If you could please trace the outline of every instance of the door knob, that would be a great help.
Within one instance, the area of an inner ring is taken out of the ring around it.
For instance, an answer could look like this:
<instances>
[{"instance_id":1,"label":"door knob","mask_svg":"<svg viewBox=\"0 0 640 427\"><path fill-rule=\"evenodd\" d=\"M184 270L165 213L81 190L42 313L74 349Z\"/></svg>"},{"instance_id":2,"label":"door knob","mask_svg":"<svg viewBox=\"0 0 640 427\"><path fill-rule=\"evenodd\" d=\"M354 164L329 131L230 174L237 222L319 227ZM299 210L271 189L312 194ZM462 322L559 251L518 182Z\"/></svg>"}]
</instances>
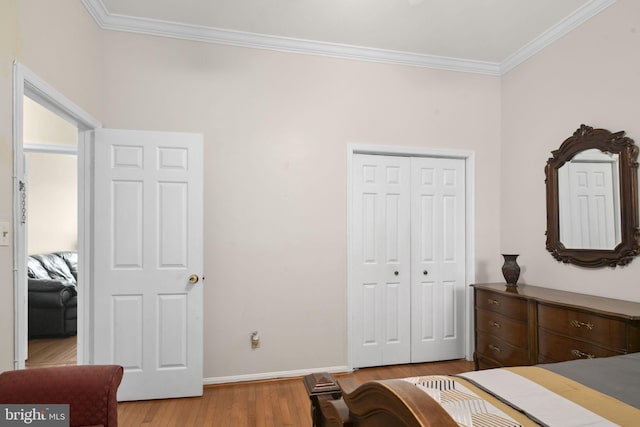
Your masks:
<instances>
[{"instance_id":1,"label":"door knob","mask_svg":"<svg viewBox=\"0 0 640 427\"><path fill-rule=\"evenodd\" d=\"M428 271L426 270L424 270L423 273L423 275L428 275Z\"/></svg>"},{"instance_id":2,"label":"door knob","mask_svg":"<svg viewBox=\"0 0 640 427\"><path fill-rule=\"evenodd\" d=\"M199 279L198 275L194 274L192 274L189 278L189 282L192 284L196 284L199 280Z\"/></svg>"},{"instance_id":3,"label":"door knob","mask_svg":"<svg viewBox=\"0 0 640 427\"><path fill-rule=\"evenodd\" d=\"M398 273L400 272L396 271L395 270L394 275L398 276L400 274Z\"/></svg>"}]
</instances>

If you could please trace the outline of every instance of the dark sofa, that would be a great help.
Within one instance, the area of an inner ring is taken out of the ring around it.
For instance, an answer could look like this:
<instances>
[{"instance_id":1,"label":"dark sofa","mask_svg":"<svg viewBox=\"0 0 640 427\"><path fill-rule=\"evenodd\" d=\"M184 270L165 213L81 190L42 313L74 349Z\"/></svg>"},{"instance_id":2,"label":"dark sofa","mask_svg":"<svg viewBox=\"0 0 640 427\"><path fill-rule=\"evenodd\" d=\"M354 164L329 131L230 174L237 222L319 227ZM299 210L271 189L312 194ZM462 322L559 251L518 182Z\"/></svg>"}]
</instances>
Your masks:
<instances>
[{"instance_id":1,"label":"dark sofa","mask_svg":"<svg viewBox=\"0 0 640 427\"><path fill-rule=\"evenodd\" d=\"M38 337L68 336L77 334L77 253L69 251L28 256L28 324L29 338Z\"/></svg>"}]
</instances>

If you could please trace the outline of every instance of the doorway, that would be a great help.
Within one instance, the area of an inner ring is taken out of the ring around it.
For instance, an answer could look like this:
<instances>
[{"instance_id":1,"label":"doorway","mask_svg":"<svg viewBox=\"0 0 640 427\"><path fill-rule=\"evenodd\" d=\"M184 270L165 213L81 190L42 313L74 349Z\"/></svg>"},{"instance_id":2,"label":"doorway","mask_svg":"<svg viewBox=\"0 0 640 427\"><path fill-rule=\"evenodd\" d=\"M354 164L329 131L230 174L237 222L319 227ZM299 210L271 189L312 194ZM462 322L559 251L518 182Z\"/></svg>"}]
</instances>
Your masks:
<instances>
[{"instance_id":1,"label":"doorway","mask_svg":"<svg viewBox=\"0 0 640 427\"><path fill-rule=\"evenodd\" d=\"M77 171L77 127L49 111L36 102L25 97L23 101L24 109L24 127L23 131L25 163L25 231L27 235L28 279L28 357L26 363L26 368L77 364L77 244L78 234Z\"/></svg>"},{"instance_id":2,"label":"doorway","mask_svg":"<svg viewBox=\"0 0 640 427\"><path fill-rule=\"evenodd\" d=\"M349 363L352 368L389 364L412 363L465 357L470 360L472 355L470 303L470 294L467 284L474 281L473 227L474 153L449 150L409 149L357 145L349 147L348 198L349 273L348 277Z\"/></svg>"},{"instance_id":3,"label":"doorway","mask_svg":"<svg viewBox=\"0 0 640 427\"><path fill-rule=\"evenodd\" d=\"M88 231L91 216L90 201L90 175L91 167L90 144L91 132L100 127L100 123L20 63L14 62L13 126L14 180L14 219L13 223L14 241L13 247L14 261L14 312L15 316L14 329L14 369L24 369L28 353L28 285L27 281L28 245L26 206L27 159L25 153L24 128L24 103L33 101L73 127L77 136L77 207L76 211L77 225L78 283L89 283L85 278L90 277L89 264L91 243ZM77 338L76 363L81 364L92 364L91 347L91 318L90 314L91 286L85 286L78 290L77 320Z\"/></svg>"}]
</instances>

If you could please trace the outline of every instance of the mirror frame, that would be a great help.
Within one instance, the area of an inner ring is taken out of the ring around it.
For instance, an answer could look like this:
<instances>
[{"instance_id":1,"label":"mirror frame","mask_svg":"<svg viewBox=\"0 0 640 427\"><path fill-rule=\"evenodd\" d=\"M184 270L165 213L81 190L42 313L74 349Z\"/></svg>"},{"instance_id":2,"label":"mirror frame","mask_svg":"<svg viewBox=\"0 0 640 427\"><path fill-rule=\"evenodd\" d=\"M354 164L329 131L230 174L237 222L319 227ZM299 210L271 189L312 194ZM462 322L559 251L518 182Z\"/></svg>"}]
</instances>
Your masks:
<instances>
[{"instance_id":1,"label":"mirror frame","mask_svg":"<svg viewBox=\"0 0 640 427\"><path fill-rule=\"evenodd\" d=\"M625 136L624 130L614 133L604 129L596 129L582 124L571 137L567 138L548 160L545 169L547 217L546 248L556 260L581 266L594 268L604 266L627 265L640 251L640 233L638 221L638 165L637 161L638 149L633 140ZM584 249L566 248L560 241L559 224L558 169L580 152L592 148L619 155L621 242L612 250Z\"/></svg>"}]
</instances>

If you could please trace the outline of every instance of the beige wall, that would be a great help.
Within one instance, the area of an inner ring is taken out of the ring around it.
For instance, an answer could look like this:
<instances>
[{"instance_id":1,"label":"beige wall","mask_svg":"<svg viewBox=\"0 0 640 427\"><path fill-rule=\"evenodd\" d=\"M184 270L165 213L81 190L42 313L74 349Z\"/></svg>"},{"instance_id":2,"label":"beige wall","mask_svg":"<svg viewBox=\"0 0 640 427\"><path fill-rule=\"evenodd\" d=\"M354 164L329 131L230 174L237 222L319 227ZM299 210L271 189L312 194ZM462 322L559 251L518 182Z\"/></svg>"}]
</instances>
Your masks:
<instances>
[{"instance_id":1,"label":"beige wall","mask_svg":"<svg viewBox=\"0 0 640 427\"><path fill-rule=\"evenodd\" d=\"M28 177L28 241L27 248L28 254L35 254L59 251L77 251L77 155L36 152L26 154ZM23 138L26 144L53 144L59 146L76 146L78 129L74 126L25 96L24 103L24 124Z\"/></svg>"},{"instance_id":2,"label":"beige wall","mask_svg":"<svg viewBox=\"0 0 640 427\"><path fill-rule=\"evenodd\" d=\"M205 377L217 377L346 365L346 144L359 143L475 150L476 154L476 243L478 280L498 279L499 216L494 211L500 200L499 187L500 86L498 78L459 73L281 53L99 31L78 1L42 2L26 0L4 4L1 16L19 17L18 39L4 39L0 86L11 92L11 59L16 58L80 106L111 127L202 132L205 138ZM12 357L11 249L0 249L3 263L0 294L4 319L0 339L0 369L10 368ZM0 174L11 176L11 130L2 128ZM0 184L0 216L11 218L11 186ZM263 342L260 351L250 351L249 332L259 329ZM11 123L11 98L2 96L1 122Z\"/></svg>"},{"instance_id":3,"label":"beige wall","mask_svg":"<svg viewBox=\"0 0 640 427\"><path fill-rule=\"evenodd\" d=\"M102 73L101 33L81 3L75 0L62 0L54 2L46 2L35 0L3 0L0 9L0 220L13 222L12 179L13 169L12 116L12 63L16 59L26 66L66 96L96 117L101 116ZM0 247L0 370L12 369L14 356L13 345L13 256L11 247Z\"/></svg>"},{"instance_id":4,"label":"beige wall","mask_svg":"<svg viewBox=\"0 0 640 427\"><path fill-rule=\"evenodd\" d=\"M503 250L521 253L522 280L530 284L640 301L640 260L636 260L626 267L594 269L587 269L556 262L545 249L545 233L546 228L545 205L544 165L552 152L583 123L613 131L624 130L640 145L640 55L640 26L637 18L640 14L640 2L633 0L618 0L614 5L510 72L502 78L502 216L501 243Z\"/></svg>"},{"instance_id":5,"label":"beige wall","mask_svg":"<svg viewBox=\"0 0 640 427\"><path fill-rule=\"evenodd\" d=\"M49 144L71 146L77 146L77 138L78 130L76 126L68 122L50 111L28 97L24 97L23 136L25 144Z\"/></svg>"},{"instance_id":6,"label":"beige wall","mask_svg":"<svg viewBox=\"0 0 640 427\"><path fill-rule=\"evenodd\" d=\"M204 240L205 292L205 378L347 365L346 233L347 143L358 143L474 150L477 154L476 195L476 244L478 277L482 280L499 278L499 174L500 80L494 77L198 43L111 32L105 35L105 114L101 118L106 127L203 132L204 136L205 228ZM260 350L250 349L249 335L254 329L259 331L263 341Z\"/></svg>"},{"instance_id":7,"label":"beige wall","mask_svg":"<svg viewBox=\"0 0 640 427\"><path fill-rule=\"evenodd\" d=\"M15 57L109 127L203 132L205 140L205 377L216 377L340 365L346 362L346 144L358 143L464 149L476 151L476 244L478 281L499 279L500 251L521 253L523 282L640 301L636 278L640 270L638 259L625 268L588 270L555 262L545 250L544 165L551 152L582 123L621 131L640 141L637 101L640 89L639 28L633 18L640 15L640 5L633 0L622 0L501 78L223 46L112 32L100 32L79 2L68 0L53 3L27 0L2 3L0 90L11 94L11 61ZM11 367L12 325L11 249L0 247L0 369ZM0 219L11 219L11 129L2 125L0 139ZM1 96L0 123L11 123L11 96ZM262 349L251 351L248 334L257 328L262 333Z\"/></svg>"},{"instance_id":8,"label":"beige wall","mask_svg":"<svg viewBox=\"0 0 640 427\"><path fill-rule=\"evenodd\" d=\"M27 153L28 171L28 243L27 248L29 254L37 254L61 251L77 251L77 155L38 153Z\"/></svg>"},{"instance_id":9,"label":"beige wall","mask_svg":"<svg viewBox=\"0 0 640 427\"><path fill-rule=\"evenodd\" d=\"M61 0L53 2L37 0L20 0L20 50L18 59L41 78L65 96L97 119L101 116L103 86L102 81L103 58L102 49L102 32L80 1L74 0Z\"/></svg>"}]
</instances>

